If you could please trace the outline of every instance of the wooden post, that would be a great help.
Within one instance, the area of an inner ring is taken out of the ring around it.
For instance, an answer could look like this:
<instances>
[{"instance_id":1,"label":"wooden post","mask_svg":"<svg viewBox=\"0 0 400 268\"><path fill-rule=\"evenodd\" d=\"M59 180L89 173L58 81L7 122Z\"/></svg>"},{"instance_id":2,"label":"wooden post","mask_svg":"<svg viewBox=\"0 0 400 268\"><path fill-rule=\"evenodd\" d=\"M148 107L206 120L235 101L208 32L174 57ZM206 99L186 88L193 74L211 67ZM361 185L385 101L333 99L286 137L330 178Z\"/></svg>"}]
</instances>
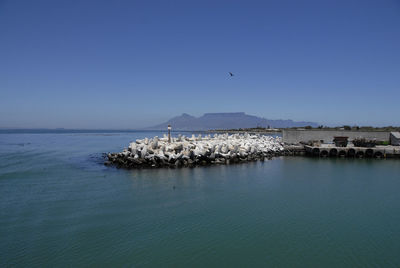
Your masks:
<instances>
[{"instance_id":1,"label":"wooden post","mask_svg":"<svg viewBox=\"0 0 400 268\"><path fill-rule=\"evenodd\" d=\"M168 125L168 143L171 143L171 132L170 134L171 130L171 125Z\"/></svg>"}]
</instances>

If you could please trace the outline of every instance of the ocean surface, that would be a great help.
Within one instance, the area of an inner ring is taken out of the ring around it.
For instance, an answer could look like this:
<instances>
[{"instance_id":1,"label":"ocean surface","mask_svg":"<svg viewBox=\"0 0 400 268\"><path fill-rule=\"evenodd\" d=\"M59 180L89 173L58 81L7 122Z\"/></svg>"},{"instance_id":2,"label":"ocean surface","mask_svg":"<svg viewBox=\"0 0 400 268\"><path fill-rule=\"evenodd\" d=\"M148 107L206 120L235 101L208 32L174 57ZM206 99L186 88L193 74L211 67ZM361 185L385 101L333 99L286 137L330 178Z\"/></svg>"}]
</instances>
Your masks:
<instances>
[{"instance_id":1,"label":"ocean surface","mask_svg":"<svg viewBox=\"0 0 400 268\"><path fill-rule=\"evenodd\" d=\"M61 131L29 133L12 133L3 131L0 135L0 267L400 267L400 160L317 159L301 157L284 157L262 162L226 166L200 167L191 169L125 170L102 166L102 153L122 150L129 142L139 138L161 135L157 132L112 132L96 131L89 133Z\"/></svg>"}]
</instances>

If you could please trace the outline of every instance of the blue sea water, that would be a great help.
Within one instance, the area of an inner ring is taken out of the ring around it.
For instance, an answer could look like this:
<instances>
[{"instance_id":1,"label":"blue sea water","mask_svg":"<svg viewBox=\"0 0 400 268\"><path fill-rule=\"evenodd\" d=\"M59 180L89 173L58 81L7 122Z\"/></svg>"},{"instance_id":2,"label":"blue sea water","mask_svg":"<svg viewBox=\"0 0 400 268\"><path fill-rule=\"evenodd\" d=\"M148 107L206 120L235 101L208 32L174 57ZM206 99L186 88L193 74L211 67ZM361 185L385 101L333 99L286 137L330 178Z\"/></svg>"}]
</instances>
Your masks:
<instances>
[{"instance_id":1,"label":"blue sea water","mask_svg":"<svg viewBox=\"0 0 400 268\"><path fill-rule=\"evenodd\" d=\"M234 165L177 169L127 170L105 167L102 163L102 153L122 150L132 140L163 134L158 132L109 132L103 131L73 132L61 131L22 133L0 133L0 267L229 267L400 267L400 160L319 159L300 157L281 157L268 161Z\"/></svg>"}]
</instances>

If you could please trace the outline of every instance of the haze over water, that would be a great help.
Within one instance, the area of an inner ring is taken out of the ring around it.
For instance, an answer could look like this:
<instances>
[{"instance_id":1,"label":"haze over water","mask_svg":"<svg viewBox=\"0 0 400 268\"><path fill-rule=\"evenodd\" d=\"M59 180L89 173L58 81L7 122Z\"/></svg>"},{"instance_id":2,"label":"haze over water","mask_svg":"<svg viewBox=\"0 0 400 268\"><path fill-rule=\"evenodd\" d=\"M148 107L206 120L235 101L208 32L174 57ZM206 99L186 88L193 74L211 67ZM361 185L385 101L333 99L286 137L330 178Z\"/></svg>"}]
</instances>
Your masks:
<instances>
[{"instance_id":1,"label":"haze over water","mask_svg":"<svg viewBox=\"0 0 400 268\"><path fill-rule=\"evenodd\" d=\"M119 151L132 140L161 134L154 132L130 133L78 133L0 134L0 267L13 267L162 266L242 267L247 266L298 267L400 267L400 194L400 162L396 160L381 160L317 159L298 157L285 157L256 163L188 169L120 170L103 166L100 157L102 152Z\"/></svg>"}]
</instances>

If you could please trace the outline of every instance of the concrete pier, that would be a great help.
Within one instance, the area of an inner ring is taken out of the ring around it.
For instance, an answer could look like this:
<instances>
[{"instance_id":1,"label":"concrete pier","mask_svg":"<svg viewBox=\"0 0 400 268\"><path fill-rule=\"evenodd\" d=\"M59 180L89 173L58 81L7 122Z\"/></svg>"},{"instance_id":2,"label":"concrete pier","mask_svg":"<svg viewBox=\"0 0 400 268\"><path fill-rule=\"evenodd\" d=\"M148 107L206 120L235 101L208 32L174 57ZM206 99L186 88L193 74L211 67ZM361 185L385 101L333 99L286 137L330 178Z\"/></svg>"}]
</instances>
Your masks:
<instances>
[{"instance_id":1,"label":"concrete pier","mask_svg":"<svg viewBox=\"0 0 400 268\"><path fill-rule=\"evenodd\" d=\"M360 158L400 158L400 146L378 146L370 148L368 147L356 147L352 146L342 147L338 147L332 144L322 144L319 146L313 146L305 145L304 147L306 155L318 157L337 157Z\"/></svg>"},{"instance_id":2,"label":"concrete pier","mask_svg":"<svg viewBox=\"0 0 400 268\"><path fill-rule=\"evenodd\" d=\"M286 145L284 146L286 154L284 155L289 155L293 156L298 155L305 155L306 153L306 151L303 145Z\"/></svg>"}]
</instances>

